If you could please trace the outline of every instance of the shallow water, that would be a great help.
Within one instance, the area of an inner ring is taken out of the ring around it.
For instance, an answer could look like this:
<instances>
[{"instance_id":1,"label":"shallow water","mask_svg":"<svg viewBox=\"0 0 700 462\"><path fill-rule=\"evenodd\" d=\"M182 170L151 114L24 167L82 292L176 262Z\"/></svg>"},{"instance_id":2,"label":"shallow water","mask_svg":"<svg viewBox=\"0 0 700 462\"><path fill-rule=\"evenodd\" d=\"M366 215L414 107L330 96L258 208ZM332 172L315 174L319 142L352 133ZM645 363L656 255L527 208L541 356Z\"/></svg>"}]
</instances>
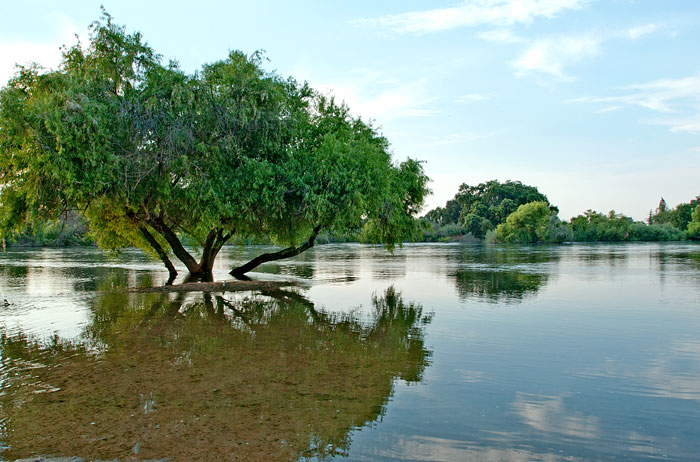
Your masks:
<instances>
[{"instance_id":1,"label":"shallow water","mask_svg":"<svg viewBox=\"0 0 700 462\"><path fill-rule=\"evenodd\" d=\"M700 246L689 244L522 246L408 245L391 255L378 247L347 244L319 246L294 259L264 266L252 277L303 281L301 289L265 294L126 294L122 288L163 284L168 273L137 250L113 258L93 249L12 250L0 255L0 304L0 323L3 327L0 410L0 440L5 461L40 454L110 460L256 460L329 460L342 455L342 460L698 460L700 443ZM226 248L215 269L216 279L227 279L227 269L264 248Z\"/></svg>"}]
</instances>

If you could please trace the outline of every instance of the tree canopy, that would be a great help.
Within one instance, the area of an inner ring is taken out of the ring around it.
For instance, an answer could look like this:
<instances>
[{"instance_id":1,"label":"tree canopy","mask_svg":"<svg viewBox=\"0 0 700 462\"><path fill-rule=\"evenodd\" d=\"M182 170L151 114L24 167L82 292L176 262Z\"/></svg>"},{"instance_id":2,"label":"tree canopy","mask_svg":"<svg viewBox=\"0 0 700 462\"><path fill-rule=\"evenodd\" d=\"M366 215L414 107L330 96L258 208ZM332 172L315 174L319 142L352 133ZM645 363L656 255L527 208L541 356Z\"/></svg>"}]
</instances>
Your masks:
<instances>
[{"instance_id":1,"label":"tree canopy","mask_svg":"<svg viewBox=\"0 0 700 462\"><path fill-rule=\"evenodd\" d=\"M692 215L693 211L700 203L700 195L687 203L678 204L675 208L669 208L662 197L655 213L650 212L649 224L670 224L680 230L686 230L689 224L692 220Z\"/></svg>"},{"instance_id":2,"label":"tree canopy","mask_svg":"<svg viewBox=\"0 0 700 462\"><path fill-rule=\"evenodd\" d=\"M53 219L68 210L76 210L86 218L97 244L109 250L137 244L160 258L173 276L177 273L169 257L174 254L196 278L210 279L213 262L222 246L233 237L257 237L289 246L280 252L265 255L232 271L237 278L264 261L291 256L310 248L321 229L338 233L364 228L367 238L390 246L412 237L419 228L414 218L427 194L427 179L419 162L411 158L397 165L392 161L388 141L372 126L351 115L347 107L297 81L263 70L264 56L233 51L225 59L202 67L201 71L189 76L174 62L165 63L138 33L129 34L105 12L102 20L92 24L88 47L77 44L63 50L63 60L58 70L45 71L34 65L20 67L15 77L0 91L0 234L6 235L29 223ZM198 245L199 261L183 244L184 237Z\"/></svg>"},{"instance_id":3,"label":"tree canopy","mask_svg":"<svg viewBox=\"0 0 700 462\"><path fill-rule=\"evenodd\" d=\"M519 242L524 243L547 242L561 242L566 240L567 235L564 228L557 217L555 212L552 211L547 203L542 201L538 201L520 205L517 210L509 215L504 223L499 224L495 233L498 240L502 242Z\"/></svg>"},{"instance_id":4,"label":"tree canopy","mask_svg":"<svg viewBox=\"0 0 700 462\"><path fill-rule=\"evenodd\" d=\"M687 234L689 239L696 240L700 240L700 205L697 205L694 209L692 213L692 219L689 223L687 229Z\"/></svg>"},{"instance_id":5,"label":"tree canopy","mask_svg":"<svg viewBox=\"0 0 700 462\"><path fill-rule=\"evenodd\" d=\"M475 186L471 186L465 183L460 186L459 190L453 199L447 202L444 208L437 208L430 211L425 215L427 219L440 225L445 225L453 223L461 225L475 237L483 238L488 231L495 229L498 224L505 222L506 218L524 204L540 201L550 206L546 196L540 193L536 187L525 185L518 181L508 181L501 183L496 180L492 180ZM556 206L551 209L557 211Z\"/></svg>"}]
</instances>

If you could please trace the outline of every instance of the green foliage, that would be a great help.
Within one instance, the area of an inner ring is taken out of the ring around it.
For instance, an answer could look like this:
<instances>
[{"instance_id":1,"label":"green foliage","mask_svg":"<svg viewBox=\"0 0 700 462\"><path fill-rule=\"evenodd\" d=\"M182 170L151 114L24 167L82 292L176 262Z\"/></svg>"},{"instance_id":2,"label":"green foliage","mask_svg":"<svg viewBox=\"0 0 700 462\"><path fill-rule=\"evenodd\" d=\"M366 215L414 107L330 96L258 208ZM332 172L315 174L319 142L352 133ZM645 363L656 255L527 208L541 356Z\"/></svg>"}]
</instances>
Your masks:
<instances>
[{"instance_id":1,"label":"green foliage","mask_svg":"<svg viewBox=\"0 0 700 462\"><path fill-rule=\"evenodd\" d=\"M688 203L682 203L678 205L673 209L668 208L665 201L662 198L655 214L651 216L651 223L656 224L665 224L667 223L679 230L686 230L691 220L691 215L694 208L700 205L700 195Z\"/></svg>"},{"instance_id":2,"label":"green foliage","mask_svg":"<svg viewBox=\"0 0 700 462\"><path fill-rule=\"evenodd\" d=\"M509 215L504 223L499 224L495 232L496 238L501 242L506 242L510 243L515 242L525 243L548 242L561 242L566 240L567 234L562 228L556 215L550 208L548 203L541 201L524 204L519 206L517 210Z\"/></svg>"},{"instance_id":3,"label":"green foliage","mask_svg":"<svg viewBox=\"0 0 700 462\"><path fill-rule=\"evenodd\" d=\"M632 241L676 241L685 239L684 233L669 223L648 225L642 222L633 222L629 228L629 234L627 240Z\"/></svg>"},{"instance_id":4,"label":"green foliage","mask_svg":"<svg viewBox=\"0 0 700 462\"><path fill-rule=\"evenodd\" d=\"M573 234L573 240L581 242L616 241L675 241L684 239L684 233L670 223L659 223L654 219L651 226L641 222L634 222L631 218L613 211L606 215L590 210L581 215L572 218L570 224Z\"/></svg>"},{"instance_id":5,"label":"green foliage","mask_svg":"<svg viewBox=\"0 0 700 462\"><path fill-rule=\"evenodd\" d=\"M371 125L351 116L347 107L312 90L309 86L262 69L263 55L232 52L223 60L204 66L201 72L189 76L173 62L165 65L138 33L129 34L105 13L102 22L93 23L87 49L78 44L65 50L59 70L44 72L35 66L23 67L0 93L0 236L27 225L55 219L65 210L78 210L89 222L91 233L102 248L115 249L130 245L153 248L143 233L152 234L163 249L174 252L192 271L197 268L177 239L189 239L203 249L203 258L213 259L221 245L229 239L258 239L296 246L323 230L339 236L364 229L367 239L391 246L420 232L415 217L429 189L421 163L411 159L396 165L392 161L387 140Z\"/></svg>"},{"instance_id":6,"label":"green foliage","mask_svg":"<svg viewBox=\"0 0 700 462\"><path fill-rule=\"evenodd\" d=\"M28 223L23 226L19 231L15 231L5 238L8 245L29 246L60 246L83 245L91 245L93 241L87 230L86 222L79 216L73 213L65 213L57 219L34 224Z\"/></svg>"},{"instance_id":7,"label":"green foliage","mask_svg":"<svg viewBox=\"0 0 700 462\"><path fill-rule=\"evenodd\" d=\"M451 223L443 225L438 225L438 224L423 218L422 221L424 225L421 241L424 242L467 242L478 241L468 231L467 229L460 225L455 223Z\"/></svg>"},{"instance_id":8,"label":"green foliage","mask_svg":"<svg viewBox=\"0 0 700 462\"><path fill-rule=\"evenodd\" d=\"M700 205L697 205L694 209L692 213L692 219L688 225L686 232L688 239L695 240L700 240Z\"/></svg>"},{"instance_id":9,"label":"green foliage","mask_svg":"<svg viewBox=\"0 0 700 462\"><path fill-rule=\"evenodd\" d=\"M516 211L519 206L527 203L541 201L549 205L547 198L538 191L536 187L525 185L518 181L507 181L503 183L494 180L474 186L462 184L454 199L447 202L446 207L433 209L425 215L427 219L437 224L442 225L453 223L459 223L472 235L479 238L484 238L488 232L495 229L497 225L504 222L509 215ZM551 209L557 211L556 206Z\"/></svg>"},{"instance_id":10,"label":"green foliage","mask_svg":"<svg viewBox=\"0 0 700 462\"><path fill-rule=\"evenodd\" d=\"M572 218L570 224L573 234L573 240L586 242L609 241L623 241L628 239L630 228L633 222L631 218L621 214L617 214L614 210L605 215L588 209L583 215Z\"/></svg>"}]
</instances>

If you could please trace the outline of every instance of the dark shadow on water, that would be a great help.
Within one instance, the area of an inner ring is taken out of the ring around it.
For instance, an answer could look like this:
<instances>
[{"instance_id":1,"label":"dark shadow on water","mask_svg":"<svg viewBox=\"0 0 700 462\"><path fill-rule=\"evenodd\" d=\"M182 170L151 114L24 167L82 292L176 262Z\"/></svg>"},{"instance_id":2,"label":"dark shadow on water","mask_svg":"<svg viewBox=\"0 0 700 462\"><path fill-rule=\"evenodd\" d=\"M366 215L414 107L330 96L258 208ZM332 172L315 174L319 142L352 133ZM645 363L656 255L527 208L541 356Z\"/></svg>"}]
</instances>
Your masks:
<instances>
[{"instance_id":1,"label":"dark shadow on water","mask_svg":"<svg viewBox=\"0 0 700 462\"><path fill-rule=\"evenodd\" d=\"M96 297L91 308L91 322L80 339L37 341L22 334L2 336L2 381L0 441L7 448L1 455L10 460L39 454L101 460L164 459L173 461L198 460L322 460L349 453L353 430L377 421L384 413L398 378L410 383L420 382L431 355L423 341L423 328L431 319L418 304L407 302L391 287L380 296L374 296L371 316L361 316L354 312L333 312L315 307L302 293L275 289L262 294L109 293Z\"/></svg>"}]
</instances>

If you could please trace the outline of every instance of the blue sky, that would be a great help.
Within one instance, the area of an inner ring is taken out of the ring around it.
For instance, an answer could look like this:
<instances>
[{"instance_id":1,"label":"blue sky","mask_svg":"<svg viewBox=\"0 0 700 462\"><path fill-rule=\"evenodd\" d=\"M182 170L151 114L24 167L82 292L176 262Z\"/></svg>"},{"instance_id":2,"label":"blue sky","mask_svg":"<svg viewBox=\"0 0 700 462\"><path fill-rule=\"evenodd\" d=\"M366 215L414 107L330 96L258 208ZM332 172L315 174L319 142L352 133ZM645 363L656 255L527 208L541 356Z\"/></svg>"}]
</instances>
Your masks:
<instances>
[{"instance_id":1,"label":"blue sky","mask_svg":"<svg viewBox=\"0 0 700 462\"><path fill-rule=\"evenodd\" d=\"M15 63L39 62L50 68L58 63L60 44L73 44L76 32L86 41L88 24L100 16L99 4L130 31L139 30L151 46L168 59L177 59L185 70L193 73L204 63L221 59L231 50L266 50L270 67L344 99L355 114L373 121L391 142L396 159L412 157L424 160L434 194L428 199L426 211L452 198L461 183L475 184L492 179L517 180L536 186L560 209L563 220L590 208L605 212L612 209L642 220L663 196L671 206L700 195L700 4L695 0L563 0L371 1L221 2L207 1L25 1L3 5L0 21L0 83L8 81Z\"/></svg>"}]
</instances>

